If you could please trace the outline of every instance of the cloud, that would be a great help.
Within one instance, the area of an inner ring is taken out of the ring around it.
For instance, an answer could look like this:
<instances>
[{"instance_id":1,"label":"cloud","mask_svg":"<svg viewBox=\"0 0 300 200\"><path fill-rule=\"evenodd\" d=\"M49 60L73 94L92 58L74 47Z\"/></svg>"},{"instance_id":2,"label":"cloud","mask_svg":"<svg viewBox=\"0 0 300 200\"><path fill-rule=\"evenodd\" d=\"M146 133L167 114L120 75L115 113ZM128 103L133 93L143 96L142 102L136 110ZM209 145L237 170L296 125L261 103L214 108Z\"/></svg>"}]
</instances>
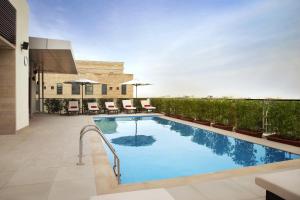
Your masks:
<instances>
[{"instance_id":1,"label":"cloud","mask_svg":"<svg viewBox=\"0 0 300 200\"><path fill-rule=\"evenodd\" d=\"M300 2L296 0L246 1L235 1L223 4L209 1L194 1L190 0L183 3L171 1L139 1L129 0L116 3L116 1L94 1L93 5L85 4L76 7L76 2L64 5L62 0L56 6L54 11L42 13L44 17L40 17L42 8L50 5L34 0L29 0L33 7L31 17L31 33L48 37L67 39L72 41L76 58L83 59L114 60L125 61L125 72L136 74L139 79L152 82L153 86L144 87L140 91L141 96L162 96L166 95L179 96L189 95L198 96L213 95L218 96L255 97L269 97L300 98L300 81L298 77L300 73L300 12Z\"/></svg>"}]
</instances>

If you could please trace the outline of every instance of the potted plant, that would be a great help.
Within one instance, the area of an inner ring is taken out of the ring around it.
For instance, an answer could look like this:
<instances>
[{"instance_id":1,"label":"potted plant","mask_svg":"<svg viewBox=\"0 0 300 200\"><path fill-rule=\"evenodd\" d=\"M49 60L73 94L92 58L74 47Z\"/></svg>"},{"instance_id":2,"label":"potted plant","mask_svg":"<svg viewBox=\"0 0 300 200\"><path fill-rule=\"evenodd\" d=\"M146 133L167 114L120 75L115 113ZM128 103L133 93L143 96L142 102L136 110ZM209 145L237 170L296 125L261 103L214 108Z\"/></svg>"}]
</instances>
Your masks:
<instances>
[{"instance_id":1,"label":"potted plant","mask_svg":"<svg viewBox=\"0 0 300 200\"><path fill-rule=\"evenodd\" d=\"M263 103L261 101L257 100L240 100L236 102L236 119L237 117L236 123L236 127L235 132L255 137L261 138L263 133L262 124Z\"/></svg>"},{"instance_id":2,"label":"potted plant","mask_svg":"<svg viewBox=\"0 0 300 200\"><path fill-rule=\"evenodd\" d=\"M269 119L271 125L270 129L277 134L269 136L266 139L282 143L296 146L300 147L300 102L296 101L275 101L271 103L270 103L268 120Z\"/></svg>"},{"instance_id":3,"label":"potted plant","mask_svg":"<svg viewBox=\"0 0 300 200\"><path fill-rule=\"evenodd\" d=\"M204 99L199 99L196 104L195 108L195 115L196 117L194 121L196 123L204 125L209 126L211 125L211 121L209 119L209 110L210 110L209 106L210 102Z\"/></svg>"},{"instance_id":4,"label":"potted plant","mask_svg":"<svg viewBox=\"0 0 300 200\"><path fill-rule=\"evenodd\" d=\"M214 122L216 122L212 124L213 127L218 128L225 130L231 131L233 130L234 118L234 105L232 101L231 100L223 99L221 100L217 100L213 102L213 109Z\"/></svg>"}]
</instances>

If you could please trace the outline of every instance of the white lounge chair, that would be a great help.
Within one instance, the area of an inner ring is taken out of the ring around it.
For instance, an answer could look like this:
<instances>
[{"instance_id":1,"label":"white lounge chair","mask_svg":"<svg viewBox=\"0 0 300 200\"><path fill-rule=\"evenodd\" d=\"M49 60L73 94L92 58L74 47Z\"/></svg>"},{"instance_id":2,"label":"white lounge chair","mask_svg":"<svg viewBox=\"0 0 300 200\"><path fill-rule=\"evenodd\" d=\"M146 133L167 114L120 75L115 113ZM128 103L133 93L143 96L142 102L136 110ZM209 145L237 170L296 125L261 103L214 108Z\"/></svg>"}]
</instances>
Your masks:
<instances>
[{"instance_id":1,"label":"white lounge chair","mask_svg":"<svg viewBox=\"0 0 300 200\"><path fill-rule=\"evenodd\" d=\"M132 112L136 112L136 107L133 106L131 100L122 100L123 108L127 113Z\"/></svg>"},{"instance_id":2,"label":"white lounge chair","mask_svg":"<svg viewBox=\"0 0 300 200\"><path fill-rule=\"evenodd\" d=\"M98 106L97 102L89 102L88 105L88 111L89 113L93 112L98 113L100 110Z\"/></svg>"},{"instance_id":3,"label":"white lounge chair","mask_svg":"<svg viewBox=\"0 0 300 200\"><path fill-rule=\"evenodd\" d=\"M143 109L147 110L147 112L151 112L157 108L152 106L151 107L150 100L148 99L146 100L141 100L141 105Z\"/></svg>"},{"instance_id":4,"label":"white lounge chair","mask_svg":"<svg viewBox=\"0 0 300 200\"><path fill-rule=\"evenodd\" d=\"M294 170L290 170L260 175L255 178L255 183L266 190L266 199L282 199L295 200L299 200L300 198L300 169L296 169Z\"/></svg>"},{"instance_id":5,"label":"white lounge chair","mask_svg":"<svg viewBox=\"0 0 300 200\"><path fill-rule=\"evenodd\" d=\"M111 113L118 113L119 111L120 110L116 107L114 102L105 102L105 106L108 113L108 114Z\"/></svg>"},{"instance_id":6,"label":"white lounge chair","mask_svg":"<svg viewBox=\"0 0 300 200\"><path fill-rule=\"evenodd\" d=\"M79 111L79 106L78 101L69 101L68 104L68 113L77 113L78 115Z\"/></svg>"}]
</instances>

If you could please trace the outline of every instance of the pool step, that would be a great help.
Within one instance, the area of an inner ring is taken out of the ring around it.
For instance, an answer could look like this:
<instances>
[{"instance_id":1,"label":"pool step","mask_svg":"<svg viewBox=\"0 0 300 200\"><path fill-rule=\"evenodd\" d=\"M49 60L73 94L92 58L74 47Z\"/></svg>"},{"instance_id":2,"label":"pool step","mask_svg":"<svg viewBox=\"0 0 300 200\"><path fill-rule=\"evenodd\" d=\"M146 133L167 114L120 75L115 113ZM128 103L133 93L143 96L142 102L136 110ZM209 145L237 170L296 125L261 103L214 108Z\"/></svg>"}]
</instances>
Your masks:
<instances>
[{"instance_id":1,"label":"pool step","mask_svg":"<svg viewBox=\"0 0 300 200\"><path fill-rule=\"evenodd\" d=\"M117 193L112 194L108 194L97 196L91 197L90 200L174 200L174 198L164 189L151 189L147 190L142 190L129 192Z\"/></svg>"}]
</instances>

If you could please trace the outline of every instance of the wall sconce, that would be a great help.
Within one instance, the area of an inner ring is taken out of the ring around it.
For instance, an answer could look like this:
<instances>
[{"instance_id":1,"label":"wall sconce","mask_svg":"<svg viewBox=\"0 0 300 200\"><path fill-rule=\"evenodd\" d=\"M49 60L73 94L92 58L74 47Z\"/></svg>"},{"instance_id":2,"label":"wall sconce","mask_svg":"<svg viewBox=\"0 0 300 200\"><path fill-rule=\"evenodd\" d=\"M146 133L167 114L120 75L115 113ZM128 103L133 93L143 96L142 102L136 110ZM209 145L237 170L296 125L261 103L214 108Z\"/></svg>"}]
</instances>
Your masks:
<instances>
[{"instance_id":1,"label":"wall sconce","mask_svg":"<svg viewBox=\"0 0 300 200\"><path fill-rule=\"evenodd\" d=\"M29 44L29 42L23 42L21 45L21 50L28 50Z\"/></svg>"}]
</instances>

